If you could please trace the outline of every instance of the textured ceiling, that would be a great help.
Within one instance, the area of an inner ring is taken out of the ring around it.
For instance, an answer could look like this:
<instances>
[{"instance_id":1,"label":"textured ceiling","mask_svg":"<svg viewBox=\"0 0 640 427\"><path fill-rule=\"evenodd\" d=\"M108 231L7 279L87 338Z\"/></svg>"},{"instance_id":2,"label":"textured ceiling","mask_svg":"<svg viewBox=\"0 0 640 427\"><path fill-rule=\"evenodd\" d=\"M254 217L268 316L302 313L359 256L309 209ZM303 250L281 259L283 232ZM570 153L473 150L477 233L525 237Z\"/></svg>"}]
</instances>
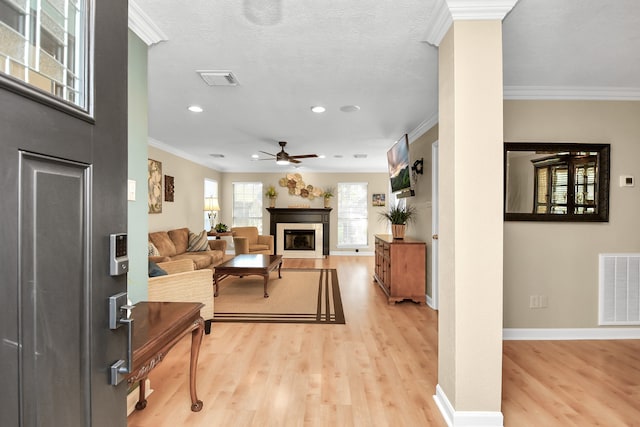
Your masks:
<instances>
[{"instance_id":1,"label":"textured ceiling","mask_svg":"<svg viewBox=\"0 0 640 427\"><path fill-rule=\"evenodd\" d=\"M154 145L221 171L279 172L293 169L289 166L277 166L274 161L253 161L250 156L261 151L277 153L279 140L289 141L285 151L292 155L313 153L326 155L325 159L304 159L299 171L350 172L386 171L386 150L403 134L426 128L437 121L437 49L424 41L436 0L411 0L400 2L376 0L217 0L135 0L139 6L169 39L152 46L149 51L149 135ZM616 91L640 97L640 0L520 0L504 22L504 67L505 97L528 97L545 92L547 97L565 97L568 92L582 97L607 96ZM232 87L209 87L195 70L232 70L240 85ZM325 105L328 111L319 115L309 111L312 105ZM355 104L361 108L358 112L343 113L339 107ZM205 111L197 115L186 110L190 104L200 105ZM367 154L365 159L353 158L354 154ZM223 154L224 158L214 158L210 154Z\"/></svg>"}]
</instances>

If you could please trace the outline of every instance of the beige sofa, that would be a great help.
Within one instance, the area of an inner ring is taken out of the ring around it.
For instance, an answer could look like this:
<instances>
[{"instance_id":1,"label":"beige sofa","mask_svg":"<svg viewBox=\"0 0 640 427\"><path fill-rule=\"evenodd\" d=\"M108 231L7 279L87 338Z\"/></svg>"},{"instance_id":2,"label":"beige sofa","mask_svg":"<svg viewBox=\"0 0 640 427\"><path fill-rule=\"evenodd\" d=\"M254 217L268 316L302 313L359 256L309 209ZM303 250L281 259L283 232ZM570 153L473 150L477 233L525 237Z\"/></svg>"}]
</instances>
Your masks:
<instances>
[{"instance_id":1,"label":"beige sofa","mask_svg":"<svg viewBox=\"0 0 640 427\"><path fill-rule=\"evenodd\" d=\"M194 269L212 269L217 265L224 261L225 253L227 244L226 240L209 240L207 250L187 252L189 241L189 228L180 228L167 231L152 232L148 234L149 240L158 249L159 255L153 256L149 255L149 260L157 263L185 259L190 259L194 264Z\"/></svg>"},{"instance_id":2,"label":"beige sofa","mask_svg":"<svg viewBox=\"0 0 640 427\"><path fill-rule=\"evenodd\" d=\"M214 314L214 304L212 279L213 275L213 271L209 269L194 270L194 264L189 258L180 260L165 262L161 262L156 265L169 274L148 278L148 301L176 302L202 302L204 306L199 313L205 321L205 333L209 335Z\"/></svg>"}]
</instances>

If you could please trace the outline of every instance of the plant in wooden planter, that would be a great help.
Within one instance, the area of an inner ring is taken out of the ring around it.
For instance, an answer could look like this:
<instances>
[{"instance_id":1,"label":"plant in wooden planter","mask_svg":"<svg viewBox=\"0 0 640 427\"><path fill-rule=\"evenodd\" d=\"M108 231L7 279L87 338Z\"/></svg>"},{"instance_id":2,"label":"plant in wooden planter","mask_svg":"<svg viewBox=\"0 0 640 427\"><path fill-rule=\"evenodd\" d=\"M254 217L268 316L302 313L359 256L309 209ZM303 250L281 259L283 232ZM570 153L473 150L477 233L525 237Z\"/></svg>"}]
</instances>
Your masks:
<instances>
[{"instance_id":1,"label":"plant in wooden planter","mask_svg":"<svg viewBox=\"0 0 640 427\"><path fill-rule=\"evenodd\" d=\"M381 217L389 221L392 226L392 234L394 239L403 239L405 234L407 224L415 219L416 211L412 206L398 207L400 206L393 206L386 212L380 212Z\"/></svg>"}]
</instances>

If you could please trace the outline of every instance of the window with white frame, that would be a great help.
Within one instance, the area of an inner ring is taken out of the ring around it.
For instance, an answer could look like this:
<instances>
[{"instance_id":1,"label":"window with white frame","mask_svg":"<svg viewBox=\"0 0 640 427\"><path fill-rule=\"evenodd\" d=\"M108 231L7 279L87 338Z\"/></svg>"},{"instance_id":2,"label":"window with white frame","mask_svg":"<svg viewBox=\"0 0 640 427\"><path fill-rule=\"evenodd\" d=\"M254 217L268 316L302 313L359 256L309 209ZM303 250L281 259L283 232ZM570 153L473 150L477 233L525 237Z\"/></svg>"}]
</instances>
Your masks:
<instances>
[{"instance_id":1,"label":"window with white frame","mask_svg":"<svg viewBox=\"0 0 640 427\"><path fill-rule=\"evenodd\" d=\"M259 234L262 234L263 198L263 186L261 182L235 182L233 185L233 220L232 227L250 226L254 226L258 228Z\"/></svg>"},{"instance_id":2,"label":"window with white frame","mask_svg":"<svg viewBox=\"0 0 640 427\"><path fill-rule=\"evenodd\" d=\"M209 198L213 198L218 200L218 181L205 178L204 183L204 199ZM204 211L204 229L209 230L215 226L220 221L219 212ZM208 218L211 213L211 220Z\"/></svg>"},{"instance_id":3,"label":"window with white frame","mask_svg":"<svg viewBox=\"0 0 640 427\"><path fill-rule=\"evenodd\" d=\"M368 243L368 183L339 183L337 193L338 215L338 237L337 246L342 247L353 247L366 246Z\"/></svg>"}]
</instances>

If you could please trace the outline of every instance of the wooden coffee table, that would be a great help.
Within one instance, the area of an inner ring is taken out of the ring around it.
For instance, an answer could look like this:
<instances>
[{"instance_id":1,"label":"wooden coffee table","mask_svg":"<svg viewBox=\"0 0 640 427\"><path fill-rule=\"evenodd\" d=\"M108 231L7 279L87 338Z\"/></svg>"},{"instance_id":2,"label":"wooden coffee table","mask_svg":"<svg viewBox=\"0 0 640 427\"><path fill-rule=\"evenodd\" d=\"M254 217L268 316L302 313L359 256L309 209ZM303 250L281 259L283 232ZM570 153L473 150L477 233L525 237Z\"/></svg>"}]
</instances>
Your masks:
<instances>
[{"instance_id":1,"label":"wooden coffee table","mask_svg":"<svg viewBox=\"0 0 640 427\"><path fill-rule=\"evenodd\" d=\"M264 277L264 298L269 297L267 290L267 286L269 279L270 272L278 268L278 278L281 278L282 255L250 254L241 254L215 267L214 274L214 280L215 288L214 297L218 297L218 281L227 276L236 276L259 275Z\"/></svg>"}]
</instances>

